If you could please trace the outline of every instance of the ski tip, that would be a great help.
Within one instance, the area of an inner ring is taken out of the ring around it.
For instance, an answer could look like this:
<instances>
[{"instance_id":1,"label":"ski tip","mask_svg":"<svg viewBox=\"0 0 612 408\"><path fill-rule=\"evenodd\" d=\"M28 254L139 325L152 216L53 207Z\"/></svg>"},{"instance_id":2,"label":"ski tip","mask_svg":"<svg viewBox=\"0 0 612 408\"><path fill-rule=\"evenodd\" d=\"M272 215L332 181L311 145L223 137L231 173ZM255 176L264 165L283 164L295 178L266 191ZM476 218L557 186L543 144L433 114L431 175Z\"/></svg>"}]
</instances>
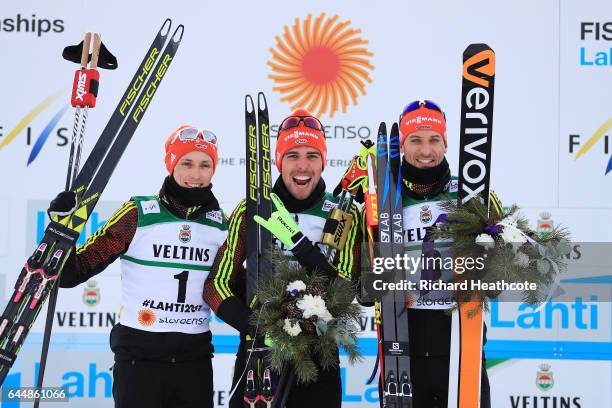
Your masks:
<instances>
[{"instance_id":1,"label":"ski tip","mask_svg":"<svg viewBox=\"0 0 612 408\"><path fill-rule=\"evenodd\" d=\"M245 95L245 111L248 113L253 113L255 108L254 107L254 103L252 98L250 94L246 94L248 95Z\"/></svg>"},{"instance_id":2,"label":"ski tip","mask_svg":"<svg viewBox=\"0 0 612 408\"><path fill-rule=\"evenodd\" d=\"M464 52L470 52L477 53L482 51L489 50L493 51L493 50L488 44L484 43L470 43L466 48Z\"/></svg>"},{"instance_id":3,"label":"ski tip","mask_svg":"<svg viewBox=\"0 0 612 408\"><path fill-rule=\"evenodd\" d=\"M384 134L385 136L387 132L386 126L386 124L385 122L381 122L379 126L378 134L379 136Z\"/></svg>"},{"instance_id":4,"label":"ski tip","mask_svg":"<svg viewBox=\"0 0 612 408\"><path fill-rule=\"evenodd\" d=\"M398 137L399 135L399 126L397 122L394 122L392 126L390 135L393 139L393 137Z\"/></svg>"},{"instance_id":5,"label":"ski tip","mask_svg":"<svg viewBox=\"0 0 612 408\"><path fill-rule=\"evenodd\" d=\"M266 95L262 92L258 92L258 109L261 111L267 110L267 102L265 96Z\"/></svg>"},{"instance_id":6,"label":"ski tip","mask_svg":"<svg viewBox=\"0 0 612 408\"><path fill-rule=\"evenodd\" d=\"M179 43L182 39L184 32L184 25L182 24L180 24L176 29L173 34L172 37L172 41L176 43ZM178 34L178 38L177 36Z\"/></svg>"},{"instance_id":7,"label":"ski tip","mask_svg":"<svg viewBox=\"0 0 612 408\"><path fill-rule=\"evenodd\" d=\"M162 34L162 36L167 36L169 33L172 25L172 21L170 18L166 18L166 19L162 25L160 30L160 34Z\"/></svg>"}]
</instances>

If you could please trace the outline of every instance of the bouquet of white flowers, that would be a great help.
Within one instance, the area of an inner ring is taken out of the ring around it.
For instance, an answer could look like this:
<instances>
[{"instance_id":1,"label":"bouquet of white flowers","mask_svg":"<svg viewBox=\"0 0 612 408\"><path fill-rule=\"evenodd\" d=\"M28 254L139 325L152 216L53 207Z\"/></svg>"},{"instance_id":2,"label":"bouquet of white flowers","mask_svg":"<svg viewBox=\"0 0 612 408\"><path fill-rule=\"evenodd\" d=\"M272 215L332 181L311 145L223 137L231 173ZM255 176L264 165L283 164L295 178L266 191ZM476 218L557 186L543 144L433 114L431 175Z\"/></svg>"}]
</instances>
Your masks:
<instances>
[{"instance_id":1,"label":"bouquet of white flowers","mask_svg":"<svg viewBox=\"0 0 612 408\"><path fill-rule=\"evenodd\" d=\"M273 257L275 276L268 281L261 283L256 292L257 299L262 306L253 314L251 323L259 326L259 331L263 332L271 344L269 348L271 365L273 370L280 373L284 363L290 363L294 368L298 382L304 383L315 381L318 375L318 366L325 368L337 365L336 350L341 346L347 353L351 364L361 358L356 342L357 323L361 313L360 307L352 302L355 295L354 285L342 279L330 279L319 273L309 274L305 268L296 268L283 256L276 253Z\"/></svg>"},{"instance_id":2,"label":"bouquet of white flowers","mask_svg":"<svg viewBox=\"0 0 612 408\"><path fill-rule=\"evenodd\" d=\"M566 229L557 227L544 237L540 236L528 227L528 222L518 214L519 207L514 205L506 212L488 211L481 199L473 199L465 204L459 205L453 200L445 201L442 206L447 215L432 231L432 239L451 240L453 256L476 259L481 256L484 260L484 268L467 270L463 273L455 275L457 281L477 280L486 283L504 281L508 283L528 282L536 284L538 290L526 290L521 293L522 301L529 304L537 304L549 299L552 294L550 287L558 284L559 276L566 268L566 255L570 252L569 233ZM499 291L456 290L454 296L458 303L474 301L479 301L486 309L489 299L499 295Z\"/></svg>"}]
</instances>

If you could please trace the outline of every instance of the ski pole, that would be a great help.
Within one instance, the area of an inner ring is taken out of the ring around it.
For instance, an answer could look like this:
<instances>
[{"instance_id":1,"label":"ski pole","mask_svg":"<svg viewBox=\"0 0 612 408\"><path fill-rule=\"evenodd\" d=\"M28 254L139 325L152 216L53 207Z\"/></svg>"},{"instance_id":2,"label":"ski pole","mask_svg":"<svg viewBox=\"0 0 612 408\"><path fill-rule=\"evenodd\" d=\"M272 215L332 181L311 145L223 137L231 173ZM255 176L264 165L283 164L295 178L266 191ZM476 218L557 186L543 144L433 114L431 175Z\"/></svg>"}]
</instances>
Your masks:
<instances>
[{"instance_id":1,"label":"ski pole","mask_svg":"<svg viewBox=\"0 0 612 408\"><path fill-rule=\"evenodd\" d=\"M75 108L75 114L65 190L69 190L73 187L74 181L79 170L79 165L89 107L95 107L95 98L97 94L99 75L97 71L98 58L101 41L98 33L94 34L91 62L87 70L92 33L87 32L84 39L80 62L81 68L75 72L75 79L73 84L72 103ZM42 388L53 322L59 287L57 283L49 294L47 314L42 346L37 384L38 396ZM41 398L35 398L34 407L38 408ZM80 114L82 106L84 105L83 115ZM77 131L80 122L80 131Z\"/></svg>"}]
</instances>

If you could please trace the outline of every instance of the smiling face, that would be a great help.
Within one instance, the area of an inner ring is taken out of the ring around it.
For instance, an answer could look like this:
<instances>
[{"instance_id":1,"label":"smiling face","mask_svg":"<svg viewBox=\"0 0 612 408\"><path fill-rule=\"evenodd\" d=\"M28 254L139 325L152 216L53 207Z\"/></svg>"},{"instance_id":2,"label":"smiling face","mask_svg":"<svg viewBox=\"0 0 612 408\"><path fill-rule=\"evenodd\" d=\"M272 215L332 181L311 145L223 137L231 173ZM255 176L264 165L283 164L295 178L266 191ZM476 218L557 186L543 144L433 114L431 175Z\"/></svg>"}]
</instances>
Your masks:
<instances>
[{"instance_id":1,"label":"smiling face","mask_svg":"<svg viewBox=\"0 0 612 408\"><path fill-rule=\"evenodd\" d=\"M444 143L444 140L441 134L432 130L420 130L408 135L402 146L402 151L407 162L412 165L418 168L430 168L439 165L442 161L447 150Z\"/></svg>"},{"instance_id":2,"label":"smiling face","mask_svg":"<svg viewBox=\"0 0 612 408\"><path fill-rule=\"evenodd\" d=\"M311 147L303 147L294 148L286 152L282 159L282 167L281 176L285 185L293 197L299 200L303 200L309 197L319 182L323 168L323 163L321 154L318 150Z\"/></svg>"},{"instance_id":3,"label":"smiling face","mask_svg":"<svg viewBox=\"0 0 612 408\"><path fill-rule=\"evenodd\" d=\"M182 156L179 160L174 169L173 174L174 179L181 187L190 188L199 187L201 188L209 186L214 173L213 162L212 158L206 153L199 151L193 151Z\"/></svg>"}]
</instances>

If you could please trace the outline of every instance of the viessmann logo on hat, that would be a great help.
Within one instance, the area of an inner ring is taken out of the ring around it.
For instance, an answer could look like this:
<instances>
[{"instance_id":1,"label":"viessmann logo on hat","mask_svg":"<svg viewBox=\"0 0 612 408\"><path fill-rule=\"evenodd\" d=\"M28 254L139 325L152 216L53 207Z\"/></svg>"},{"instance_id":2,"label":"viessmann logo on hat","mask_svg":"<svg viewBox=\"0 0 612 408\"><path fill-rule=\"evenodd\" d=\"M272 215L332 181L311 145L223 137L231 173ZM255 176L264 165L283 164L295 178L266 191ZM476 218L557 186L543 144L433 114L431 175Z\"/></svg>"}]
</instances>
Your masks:
<instances>
[{"instance_id":1,"label":"viessmann logo on hat","mask_svg":"<svg viewBox=\"0 0 612 408\"><path fill-rule=\"evenodd\" d=\"M282 36L276 36L276 48L271 48L272 58L267 63L273 71L268 77L277 83L273 90L281 93L281 99L290 103L292 109L309 105L309 110L317 117L323 114L329 114L331 118L340 109L345 113L349 104L357 105L358 92L365 96L365 82L371 83L370 72L375 68L370 62L373 53L364 47L369 42L358 36L362 30L351 28L349 19L340 23L338 15L327 17L324 12L315 18L310 14L303 21L296 17L293 26L286 25Z\"/></svg>"},{"instance_id":2,"label":"viessmann logo on hat","mask_svg":"<svg viewBox=\"0 0 612 408\"><path fill-rule=\"evenodd\" d=\"M414 118L410 119L409 119L404 123L407 125L416 125L416 127L421 128L430 128L432 127L432 123L435 124L442 125L442 121L438 119L433 117L423 116L420 115Z\"/></svg>"},{"instance_id":3,"label":"viessmann logo on hat","mask_svg":"<svg viewBox=\"0 0 612 408\"><path fill-rule=\"evenodd\" d=\"M296 130L291 134L289 135L285 138L289 141L293 139L297 139L293 142L297 144L301 143L305 143L308 141L305 139L301 139L304 137L311 138L317 140L319 140L319 136L315 133L306 131L300 131Z\"/></svg>"}]
</instances>

